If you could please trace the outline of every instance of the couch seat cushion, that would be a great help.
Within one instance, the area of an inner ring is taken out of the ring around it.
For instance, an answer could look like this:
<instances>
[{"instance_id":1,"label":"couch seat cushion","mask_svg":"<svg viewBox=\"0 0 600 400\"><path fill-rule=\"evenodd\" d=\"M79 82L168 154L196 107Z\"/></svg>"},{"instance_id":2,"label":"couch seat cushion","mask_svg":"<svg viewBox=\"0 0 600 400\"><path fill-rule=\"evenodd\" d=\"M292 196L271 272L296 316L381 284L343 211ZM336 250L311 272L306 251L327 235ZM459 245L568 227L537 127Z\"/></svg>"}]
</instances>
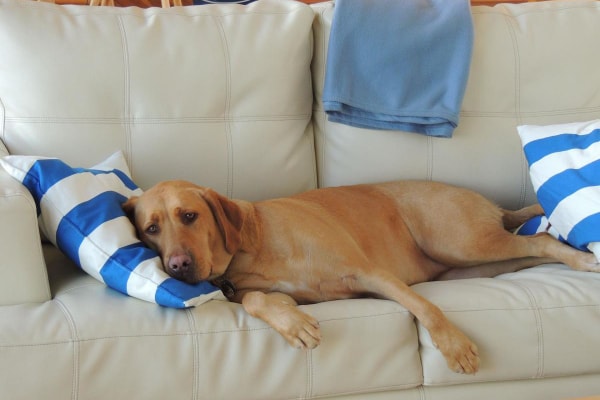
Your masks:
<instances>
[{"instance_id":1,"label":"couch seat cushion","mask_svg":"<svg viewBox=\"0 0 600 400\"><path fill-rule=\"evenodd\" d=\"M433 346L426 330L419 324L419 332L425 384L434 385L477 382L517 380L600 373L600 347L588 345L596 341L598 322L600 318L600 273L574 271L561 264L549 264L491 278L472 279L443 282L432 282L416 285L415 289L440 307L450 319L476 343L480 351L481 361L480 371L475 375L458 375L448 370L444 358Z\"/></svg>"},{"instance_id":2,"label":"couch seat cushion","mask_svg":"<svg viewBox=\"0 0 600 400\"><path fill-rule=\"evenodd\" d=\"M43 304L0 308L0 351L7 362L17 365L37 365L49 356L57 358L50 369L63 371L60 382L70 389L75 386L80 398L171 398L175 392L178 398L250 400L306 398L347 394L380 391L419 387L422 383L422 370L416 326L412 315L395 302L371 299L335 301L301 307L320 321L323 337L321 345L310 351L294 349L276 332L262 321L249 316L239 304L214 299L191 309L166 309L113 291L80 271L53 246L45 245L45 253L54 300ZM28 398L28 385L12 386L19 379L11 374L3 382L12 383L5 393L22 393L21 398ZM52 387L55 374L36 374L36 387Z\"/></svg>"}]
</instances>

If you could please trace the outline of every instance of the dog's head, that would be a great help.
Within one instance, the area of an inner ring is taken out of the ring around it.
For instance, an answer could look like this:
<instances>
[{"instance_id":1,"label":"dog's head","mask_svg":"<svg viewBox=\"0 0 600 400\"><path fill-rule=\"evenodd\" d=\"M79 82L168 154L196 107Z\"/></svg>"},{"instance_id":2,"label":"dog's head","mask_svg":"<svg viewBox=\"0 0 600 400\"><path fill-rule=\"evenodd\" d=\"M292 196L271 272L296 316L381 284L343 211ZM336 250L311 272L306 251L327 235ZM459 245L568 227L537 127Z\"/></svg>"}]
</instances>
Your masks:
<instances>
[{"instance_id":1,"label":"dog's head","mask_svg":"<svg viewBox=\"0 0 600 400\"><path fill-rule=\"evenodd\" d=\"M243 222L243 213L237 204L209 188L201 187L185 181L165 181L156 185L138 197L132 197L123 204L123 208L135 225L141 240L159 253L165 270L172 277L190 283L213 279L223 274L235 253L239 250L241 243L241 229Z\"/></svg>"}]
</instances>

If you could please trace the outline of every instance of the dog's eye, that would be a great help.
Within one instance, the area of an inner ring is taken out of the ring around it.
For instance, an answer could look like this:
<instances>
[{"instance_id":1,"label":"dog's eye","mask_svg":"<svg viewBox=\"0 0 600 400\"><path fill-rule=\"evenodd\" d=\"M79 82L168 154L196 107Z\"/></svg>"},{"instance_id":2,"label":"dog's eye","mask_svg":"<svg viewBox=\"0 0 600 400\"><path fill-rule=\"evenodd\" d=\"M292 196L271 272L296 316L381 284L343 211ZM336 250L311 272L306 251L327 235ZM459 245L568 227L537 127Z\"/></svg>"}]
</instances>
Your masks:
<instances>
[{"instance_id":1,"label":"dog's eye","mask_svg":"<svg viewBox=\"0 0 600 400\"><path fill-rule=\"evenodd\" d=\"M183 218L185 223L191 223L196 220L198 214L194 212L187 212L183 214Z\"/></svg>"},{"instance_id":2,"label":"dog's eye","mask_svg":"<svg viewBox=\"0 0 600 400\"><path fill-rule=\"evenodd\" d=\"M159 230L158 225L154 224L152 224L146 228L145 233L149 235L154 235L154 234L158 233Z\"/></svg>"}]
</instances>

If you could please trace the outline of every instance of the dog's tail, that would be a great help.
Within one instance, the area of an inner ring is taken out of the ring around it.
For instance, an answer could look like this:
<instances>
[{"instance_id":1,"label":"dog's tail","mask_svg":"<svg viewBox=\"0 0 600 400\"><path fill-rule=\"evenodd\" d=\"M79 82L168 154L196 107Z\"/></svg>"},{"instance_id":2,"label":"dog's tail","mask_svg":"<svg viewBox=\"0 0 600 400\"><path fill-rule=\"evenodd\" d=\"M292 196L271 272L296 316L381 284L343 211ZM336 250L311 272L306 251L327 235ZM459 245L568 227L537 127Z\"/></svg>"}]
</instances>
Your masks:
<instances>
[{"instance_id":1,"label":"dog's tail","mask_svg":"<svg viewBox=\"0 0 600 400\"><path fill-rule=\"evenodd\" d=\"M502 220L505 229L511 231L517 228L530 219L536 216L545 214L542 208L539 204L533 204L533 205L514 211L503 209L501 209L503 213Z\"/></svg>"}]
</instances>

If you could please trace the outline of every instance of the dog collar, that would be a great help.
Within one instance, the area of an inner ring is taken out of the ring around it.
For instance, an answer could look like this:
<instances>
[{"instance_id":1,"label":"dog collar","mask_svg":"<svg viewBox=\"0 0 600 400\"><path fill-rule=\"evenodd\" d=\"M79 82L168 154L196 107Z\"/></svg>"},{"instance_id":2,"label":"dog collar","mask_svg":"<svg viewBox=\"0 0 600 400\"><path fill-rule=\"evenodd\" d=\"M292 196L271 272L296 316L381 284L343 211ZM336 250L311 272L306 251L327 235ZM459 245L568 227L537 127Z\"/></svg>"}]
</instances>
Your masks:
<instances>
[{"instance_id":1,"label":"dog collar","mask_svg":"<svg viewBox=\"0 0 600 400\"><path fill-rule=\"evenodd\" d=\"M236 289L232 282L222 277L220 277L213 280L213 284L219 288L227 298L230 298L234 296L236 292Z\"/></svg>"}]
</instances>

